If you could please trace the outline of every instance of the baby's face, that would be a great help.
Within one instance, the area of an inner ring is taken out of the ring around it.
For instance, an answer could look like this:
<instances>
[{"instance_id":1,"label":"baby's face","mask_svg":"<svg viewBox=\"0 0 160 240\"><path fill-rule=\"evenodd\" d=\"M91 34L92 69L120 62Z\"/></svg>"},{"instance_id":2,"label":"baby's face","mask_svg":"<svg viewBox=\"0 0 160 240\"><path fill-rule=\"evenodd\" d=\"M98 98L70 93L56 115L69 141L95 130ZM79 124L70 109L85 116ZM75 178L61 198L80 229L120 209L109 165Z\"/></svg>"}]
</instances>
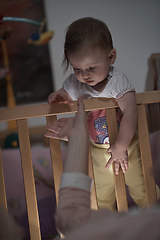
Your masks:
<instances>
[{"instance_id":1,"label":"baby's face","mask_svg":"<svg viewBox=\"0 0 160 240\"><path fill-rule=\"evenodd\" d=\"M110 60L109 53L107 56L106 52L98 51L92 51L86 50L88 51L82 51L77 53L71 54L68 56L70 63L73 68L73 70L77 79L81 82L84 83L86 83L91 86L94 86L106 79L108 75L111 61Z\"/></svg>"}]
</instances>

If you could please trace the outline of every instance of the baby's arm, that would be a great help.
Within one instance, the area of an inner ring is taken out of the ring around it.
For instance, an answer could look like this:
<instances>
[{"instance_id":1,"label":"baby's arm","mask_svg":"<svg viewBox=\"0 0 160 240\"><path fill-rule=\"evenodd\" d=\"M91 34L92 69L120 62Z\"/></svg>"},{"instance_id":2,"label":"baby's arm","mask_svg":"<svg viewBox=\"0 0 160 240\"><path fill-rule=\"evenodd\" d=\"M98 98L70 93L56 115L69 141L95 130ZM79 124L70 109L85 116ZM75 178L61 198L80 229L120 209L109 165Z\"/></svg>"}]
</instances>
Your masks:
<instances>
[{"instance_id":1,"label":"baby's arm","mask_svg":"<svg viewBox=\"0 0 160 240\"><path fill-rule=\"evenodd\" d=\"M128 159L127 150L135 132L137 125L137 109L136 100L134 92L127 92L127 93L117 100L117 102L119 106L123 113L123 116L121 122L119 131L118 136L114 145L113 145L107 150L111 153L111 157L108 162L106 166L106 169L108 169L110 165L114 162L115 162L115 172L118 176L120 164L124 173L128 167Z\"/></svg>"},{"instance_id":2,"label":"baby's arm","mask_svg":"<svg viewBox=\"0 0 160 240\"><path fill-rule=\"evenodd\" d=\"M48 98L48 102L51 106L52 103L69 103L70 105L74 104L72 102L72 100L69 94L62 88L57 91L50 94Z\"/></svg>"}]
</instances>

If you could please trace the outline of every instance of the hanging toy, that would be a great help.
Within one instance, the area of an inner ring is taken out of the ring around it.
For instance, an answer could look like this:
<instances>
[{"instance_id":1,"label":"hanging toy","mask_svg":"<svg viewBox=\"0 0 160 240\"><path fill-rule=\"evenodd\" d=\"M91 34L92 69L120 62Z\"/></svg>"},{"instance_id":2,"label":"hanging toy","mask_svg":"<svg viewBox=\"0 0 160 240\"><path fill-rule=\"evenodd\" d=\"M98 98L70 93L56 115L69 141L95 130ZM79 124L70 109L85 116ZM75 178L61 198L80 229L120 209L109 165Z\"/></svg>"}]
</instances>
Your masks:
<instances>
[{"instance_id":1,"label":"hanging toy","mask_svg":"<svg viewBox=\"0 0 160 240\"><path fill-rule=\"evenodd\" d=\"M40 22L33 20L24 18L14 17L3 17L3 15L0 15L0 23L8 21L15 22L23 22L36 25L39 26L41 26L41 22Z\"/></svg>"},{"instance_id":2,"label":"hanging toy","mask_svg":"<svg viewBox=\"0 0 160 240\"><path fill-rule=\"evenodd\" d=\"M53 37L54 33L54 31L50 31L44 32L42 34L43 27L44 29L45 20L43 20L39 29L39 33L33 33L28 40L27 43L37 45L41 46L39 45L42 45L47 44L52 37Z\"/></svg>"},{"instance_id":3,"label":"hanging toy","mask_svg":"<svg viewBox=\"0 0 160 240\"><path fill-rule=\"evenodd\" d=\"M32 44L39 45L43 45L49 42L49 40L53 37L54 31L47 31L49 32L39 33L41 34L36 33L32 34L30 38L28 39L27 43Z\"/></svg>"},{"instance_id":4,"label":"hanging toy","mask_svg":"<svg viewBox=\"0 0 160 240\"><path fill-rule=\"evenodd\" d=\"M53 37L54 33L54 31L50 31L44 32L42 33L43 28L45 23L45 20L41 22L40 22L33 20L24 18L14 17L3 17L1 14L0 17L0 23L2 23L8 21L19 22L23 22L36 25L39 26L39 32L37 33L33 33L28 40L27 43L37 45L42 45L47 44L49 40Z\"/></svg>"}]
</instances>

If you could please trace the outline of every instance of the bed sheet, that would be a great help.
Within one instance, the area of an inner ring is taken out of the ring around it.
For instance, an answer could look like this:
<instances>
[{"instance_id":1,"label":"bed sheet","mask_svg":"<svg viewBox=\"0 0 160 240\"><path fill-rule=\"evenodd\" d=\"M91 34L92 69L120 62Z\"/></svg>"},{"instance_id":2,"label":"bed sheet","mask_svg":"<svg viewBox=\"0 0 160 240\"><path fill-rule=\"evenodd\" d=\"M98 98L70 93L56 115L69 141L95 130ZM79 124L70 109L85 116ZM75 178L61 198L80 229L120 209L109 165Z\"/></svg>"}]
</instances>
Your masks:
<instances>
[{"instance_id":1,"label":"bed sheet","mask_svg":"<svg viewBox=\"0 0 160 240\"><path fill-rule=\"evenodd\" d=\"M54 215L56 207L56 202L55 197L53 176L51 163L50 150L49 148L32 148L31 151L34 173L35 179L35 183L39 213L40 223L42 235L42 239L47 239L51 236L57 235L55 224ZM26 235L26 239L29 239L28 219L27 218L25 197L23 181L20 153L19 149L2 149L2 160L4 172L5 183L7 199L8 209L9 213L13 216L20 225L25 228ZM66 148L63 148L61 152L62 154L62 160L64 160L66 152Z\"/></svg>"}]
</instances>

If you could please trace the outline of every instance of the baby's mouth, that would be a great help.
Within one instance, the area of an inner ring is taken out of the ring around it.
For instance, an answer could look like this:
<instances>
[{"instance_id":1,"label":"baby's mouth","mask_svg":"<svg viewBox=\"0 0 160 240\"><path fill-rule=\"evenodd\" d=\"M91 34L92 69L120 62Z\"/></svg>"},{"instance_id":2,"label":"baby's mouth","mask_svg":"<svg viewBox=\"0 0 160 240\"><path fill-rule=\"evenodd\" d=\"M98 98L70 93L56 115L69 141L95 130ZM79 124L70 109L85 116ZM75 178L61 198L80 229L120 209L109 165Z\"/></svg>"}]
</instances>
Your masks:
<instances>
[{"instance_id":1,"label":"baby's mouth","mask_svg":"<svg viewBox=\"0 0 160 240\"><path fill-rule=\"evenodd\" d=\"M93 83L95 81L93 80L86 80L86 83L89 84Z\"/></svg>"}]
</instances>

